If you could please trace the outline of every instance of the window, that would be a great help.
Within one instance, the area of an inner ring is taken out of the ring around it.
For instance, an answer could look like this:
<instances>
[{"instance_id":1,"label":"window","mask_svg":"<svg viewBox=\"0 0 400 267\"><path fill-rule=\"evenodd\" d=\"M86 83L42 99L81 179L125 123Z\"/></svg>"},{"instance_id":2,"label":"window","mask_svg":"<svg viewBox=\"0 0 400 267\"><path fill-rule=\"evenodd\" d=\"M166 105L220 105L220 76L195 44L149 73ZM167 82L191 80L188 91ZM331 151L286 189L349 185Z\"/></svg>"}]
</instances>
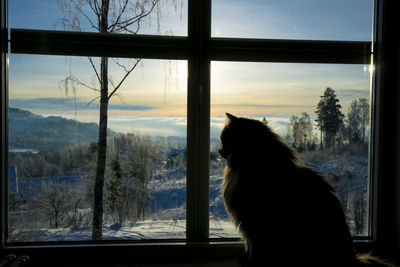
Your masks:
<instances>
[{"instance_id":1,"label":"window","mask_svg":"<svg viewBox=\"0 0 400 267\"><path fill-rule=\"evenodd\" d=\"M270 127L298 152L302 163L312 167L323 174L329 183L333 185L342 204L353 236L370 236L368 213L369 207L369 169L369 133L370 73L369 65L345 64L266 63L230 62L217 61L211 63L211 118L210 141L211 152L210 169L210 236L231 237L237 234L225 211L219 189L221 182L225 161L218 156L219 136L225 120L225 113L228 109L233 114L264 120ZM326 90L333 90L340 106L339 110L344 117L340 119L341 128L336 135L334 144L328 146L326 136L322 136L316 122L318 118L317 107ZM268 165L265 170L268 174ZM280 177L271 177L272 180Z\"/></svg>"},{"instance_id":2,"label":"window","mask_svg":"<svg viewBox=\"0 0 400 267\"><path fill-rule=\"evenodd\" d=\"M12 54L10 58L9 103L9 186L8 242L67 241L91 240L93 189L96 170L98 126L99 119L98 86L92 66L99 66L100 58L69 57L55 56L22 55ZM127 77L115 97L110 99L108 110L108 145L104 196L105 212L103 230L103 240L185 239L186 219L186 82L185 75L187 71L185 61L120 59L110 59L108 68L111 86L117 85L126 75L125 71L139 63L135 76ZM72 71L68 75L65 69Z\"/></svg>"},{"instance_id":3,"label":"window","mask_svg":"<svg viewBox=\"0 0 400 267\"><path fill-rule=\"evenodd\" d=\"M51 24L58 8L45 6L46 16L40 16L43 3L34 3L32 17L39 14L38 19L21 20L24 1L9 1L9 80L3 72L2 80L9 90L2 96L3 112L2 123L8 124L8 136L3 134L3 155L8 161L4 192L8 195L19 188L18 181L9 178L83 176L72 172L64 173L60 166L64 160L46 165L48 174L26 174L16 159L25 164L40 153L38 148L26 142L33 136L12 121L19 116L33 117L37 120L63 120L62 127L74 122L75 138L64 131L59 139L72 143L87 138L86 151L98 150L87 132L81 137L77 126L89 128L98 122L98 111L101 57L108 58L110 75L108 76L110 88L115 88L139 58L138 68L122 84L136 89L119 90L109 102L109 143L130 142L129 137L149 140L157 152L165 152L151 165L152 181L147 184L152 193L147 195L146 214L158 217L146 217L156 229L158 221L169 220L168 229L164 228L160 231L177 232L175 236L151 235L142 238L196 241L209 241L216 237L237 237L225 214L217 192L223 166L215 152L224 112L228 111L241 115L247 115L266 120L277 131L286 136L292 117L294 123L306 111L312 123L315 119L315 106L326 88L333 88L342 105L342 111L345 116L350 112L353 100L367 99L368 103L374 104L377 93L371 83L373 1L340 1L335 7L325 6L325 1L316 6L309 4L302 7L293 5L292 1L275 1L268 7L261 1L255 1L254 6L263 4L262 11L248 18L262 16L269 27L253 28L254 21L244 19L240 26L231 21L239 11L254 12L253 3L243 8L240 1L161 1L165 18L181 16L183 26L168 20L160 20L161 30L156 29L156 21L143 23L144 31L133 34L101 34L90 28L90 17L81 31L54 31ZM376 178L374 153L377 145L370 133L375 131L375 110L373 104L370 108L370 124L361 133L363 143L361 165L347 166L351 169L358 168L360 181L348 180L362 186L362 200L368 208L363 218L363 229L352 232L370 240L374 235L372 205L374 201L370 190ZM11 229L19 215L11 207L27 208L26 203L17 203L22 199L9 197L3 216L8 233L5 245L21 245L17 233L19 229ZM123 145L120 152L108 159L108 177L118 177L118 161L131 157L122 153ZM331 17L322 24L315 23L325 18L324 11L330 8L344 9L343 18ZM139 238L144 232L143 220L137 220L134 231ZM113 219L110 206L109 230L117 233L119 225L110 223ZM317 128L313 130L315 150L320 146ZM42 131L33 141L45 140L48 145L50 141ZM48 218L46 223L54 227L58 220ZM137 176L139 167L124 176ZM225 4L233 12L222 12ZM50 148L63 148L63 144L58 143ZM283 18L294 15L293 22ZM291 7L286 13L282 11L284 6ZM142 134L127 135L133 130ZM73 209L64 215L74 216ZM164 211L174 209L173 216ZM348 200L350 210L355 202ZM51 240L33 239L29 241L55 241ZM296 23L304 18L304 25ZM38 130L37 123L30 130ZM169 29L177 25L172 34ZM79 209L84 215L85 206ZM288 142L295 142L289 135ZM51 181L48 187L58 183Z\"/></svg>"}]
</instances>

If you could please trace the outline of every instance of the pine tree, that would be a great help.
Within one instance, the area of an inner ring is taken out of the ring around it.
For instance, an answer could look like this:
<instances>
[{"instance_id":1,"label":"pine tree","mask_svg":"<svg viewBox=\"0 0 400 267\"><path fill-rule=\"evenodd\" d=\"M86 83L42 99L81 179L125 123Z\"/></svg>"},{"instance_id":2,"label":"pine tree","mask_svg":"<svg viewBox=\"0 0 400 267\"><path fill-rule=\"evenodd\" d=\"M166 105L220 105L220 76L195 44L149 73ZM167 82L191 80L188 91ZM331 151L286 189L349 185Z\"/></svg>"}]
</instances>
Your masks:
<instances>
[{"instance_id":1,"label":"pine tree","mask_svg":"<svg viewBox=\"0 0 400 267\"><path fill-rule=\"evenodd\" d=\"M122 198L122 171L118 155L117 154L115 158L112 162L112 167L111 165L112 171L111 169L112 173L108 183L107 190L107 197L108 207L111 213L113 214L117 212L121 204Z\"/></svg>"},{"instance_id":2,"label":"pine tree","mask_svg":"<svg viewBox=\"0 0 400 267\"><path fill-rule=\"evenodd\" d=\"M340 128L343 123L344 116L341 111L341 106L335 92L332 88L328 87L325 91L323 97L322 95L319 104L318 102L317 110L315 111L318 117L316 121L318 126L321 131L321 149L322 147L322 133L324 133L325 139L325 147L328 148L334 147L335 143L335 138Z\"/></svg>"}]
</instances>

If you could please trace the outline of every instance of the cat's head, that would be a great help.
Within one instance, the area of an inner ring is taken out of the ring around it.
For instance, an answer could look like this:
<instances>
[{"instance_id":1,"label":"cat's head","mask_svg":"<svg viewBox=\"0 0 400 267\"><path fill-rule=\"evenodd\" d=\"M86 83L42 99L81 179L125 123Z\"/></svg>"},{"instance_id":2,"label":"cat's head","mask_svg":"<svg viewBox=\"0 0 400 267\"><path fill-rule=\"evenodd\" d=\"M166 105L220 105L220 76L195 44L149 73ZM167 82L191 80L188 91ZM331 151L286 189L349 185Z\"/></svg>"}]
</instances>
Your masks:
<instances>
[{"instance_id":1,"label":"cat's head","mask_svg":"<svg viewBox=\"0 0 400 267\"><path fill-rule=\"evenodd\" d=\"M227 113L226 123L221 133L221 144L219 152L222 157L229 161L243 162L252 161L252 162L269 160L269 162L278 160L283 161L287 160L291 162L296 158L296 154L291 148L287 146L281 138L271 130L265 122L249 118L237 117L231 114Z\"/></svg>"}]
</instances>

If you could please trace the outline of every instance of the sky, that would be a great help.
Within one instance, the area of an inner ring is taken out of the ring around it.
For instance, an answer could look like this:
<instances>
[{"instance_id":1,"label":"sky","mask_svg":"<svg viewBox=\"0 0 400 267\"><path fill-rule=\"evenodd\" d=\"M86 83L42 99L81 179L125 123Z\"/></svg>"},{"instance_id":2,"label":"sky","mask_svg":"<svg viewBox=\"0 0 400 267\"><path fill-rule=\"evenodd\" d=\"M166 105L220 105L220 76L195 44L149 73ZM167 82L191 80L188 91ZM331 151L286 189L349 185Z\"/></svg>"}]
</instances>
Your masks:
<instances>
[{"instance_id":1,"label":"sky","mask_svg":"<svg viewBox=\"0 0 400 267\"><path fill-rule=\"evenodd\" d=\"M370 92L370 72L368 66L360 65L217 62L211 62L211 137L217 137L220 129L223 125L225 112L258 118L266 117L272 127L281 134L285 133L287 123L291 115L307 111L312 117L320 96L327 87L332 87L336 92L343 107L342 112L346 114L348 106L353 99L363 97L369 98ZM369 41L372 37L372 0L324 0L314 1L282 0L266 1L214 0L212 6L212 36L217 37L272 38ZM120 88L117 96L112 98L110 106L109 127L118 132L137 132L154 135L169 135L184 136L186 132L187 61L143 60ZM71 74L90 87L98 87L93 70L87 58L76 57L27 55L10 54L10 75L9 98L10 106L26 109L45 116L57 115L84 121L98 122L98 101L90 102L98 96L97 92L80 85L66 87L60 82ZM15 28L60 30L62 14L55 0L11 0L9 4L9 28ZM142 23L140 33L182 36L187 35L187 0L161 0L159 23L156 16ZM123 70L115 62L110 62L110 78L116 85L123 75ZM118 63L128 66L135 63L129 60L122 60ZM83 30L94 30L83 22L82 26ZM93 59L98 65L99 59Z\"/></svg>"}]
</instances>

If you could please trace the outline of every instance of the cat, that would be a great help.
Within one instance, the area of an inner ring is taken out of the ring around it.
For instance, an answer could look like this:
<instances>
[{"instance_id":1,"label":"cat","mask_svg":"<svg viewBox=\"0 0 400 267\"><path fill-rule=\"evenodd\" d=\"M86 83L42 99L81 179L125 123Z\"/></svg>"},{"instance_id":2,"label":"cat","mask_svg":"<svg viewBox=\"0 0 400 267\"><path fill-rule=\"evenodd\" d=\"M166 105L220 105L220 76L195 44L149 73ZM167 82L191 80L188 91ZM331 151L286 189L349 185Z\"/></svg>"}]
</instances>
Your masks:
<instances>
[{"instance_id":1,"label":"cat","mask_svg":"<svg viewBox=\"0 0 400 267\"><path fill-rule=\"evenodd\" d=\"M222 184L222 192L225 205L228 213L244 240L248 257L244 265L249 266L365 266L392 266L387 262L368 255L357 257L353 246L352 239L341 204L336 196L333 188L326 182L320 174L308 167L300 165L295 151L290 147L264 123L253 119L237 117L227 113L227 122L221 133L221 146L218 153L227 161Z\"/></svg>"}]
</instances>

